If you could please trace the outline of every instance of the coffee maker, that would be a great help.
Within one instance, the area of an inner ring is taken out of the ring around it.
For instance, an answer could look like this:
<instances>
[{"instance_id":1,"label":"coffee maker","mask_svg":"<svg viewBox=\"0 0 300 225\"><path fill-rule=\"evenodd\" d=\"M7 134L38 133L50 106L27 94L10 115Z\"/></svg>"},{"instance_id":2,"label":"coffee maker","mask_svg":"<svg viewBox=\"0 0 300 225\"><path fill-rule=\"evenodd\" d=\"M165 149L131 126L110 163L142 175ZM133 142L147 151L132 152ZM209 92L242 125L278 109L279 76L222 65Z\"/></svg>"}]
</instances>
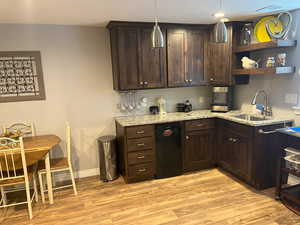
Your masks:
<instances>
[{"instance_id":1,"label":"coffee maker","mask_svg":"<svg viewBox=\"0 0 300 225\"><path fill-rule=\"evenodd\" d=\"M212 101L212 105L211 111L214 112L227 112L231 110L233 105L233 92L232 87L213 87L212 93L213 91Z\"/></svg>"}]
</instances>

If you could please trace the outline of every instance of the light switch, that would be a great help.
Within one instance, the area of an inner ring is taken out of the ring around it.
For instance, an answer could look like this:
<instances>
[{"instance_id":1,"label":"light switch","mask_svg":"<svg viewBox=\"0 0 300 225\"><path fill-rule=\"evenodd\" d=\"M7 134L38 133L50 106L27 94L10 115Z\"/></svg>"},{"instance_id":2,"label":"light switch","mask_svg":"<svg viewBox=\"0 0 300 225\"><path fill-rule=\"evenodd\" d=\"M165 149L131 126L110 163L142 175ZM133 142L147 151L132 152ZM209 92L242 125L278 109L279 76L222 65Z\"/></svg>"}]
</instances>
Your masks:
<instances>
[{"instance_id":1,"label":"light switch","mask_svg":"<svg viewBox=\"0 0 300 225\"><path fill-rule=\"evenodd\" d=\"M298 95L294 93L289 93L285 94L285 103L290 104L297 104L298 102Z\"/></svg>"}]
</instances>

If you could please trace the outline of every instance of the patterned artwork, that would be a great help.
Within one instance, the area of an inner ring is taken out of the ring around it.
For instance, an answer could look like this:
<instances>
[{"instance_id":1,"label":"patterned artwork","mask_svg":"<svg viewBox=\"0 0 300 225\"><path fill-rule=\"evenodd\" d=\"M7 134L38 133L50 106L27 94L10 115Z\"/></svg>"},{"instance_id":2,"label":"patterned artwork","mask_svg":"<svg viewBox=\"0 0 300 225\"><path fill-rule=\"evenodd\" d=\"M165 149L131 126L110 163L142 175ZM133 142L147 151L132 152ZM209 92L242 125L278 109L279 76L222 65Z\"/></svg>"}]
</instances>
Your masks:
<instances>
[{"instance_id":1,"label":"patterned artwork","mask_svg":"<svg viewBox=\"0 0 300 225\"><path fill-rule=\"evenodd\" d=\"M0 102L20 101L35 100L41 100L45 99L44 85L41 65L41 61L40 52L0 52Z\"/></svg>"}]
</instances>

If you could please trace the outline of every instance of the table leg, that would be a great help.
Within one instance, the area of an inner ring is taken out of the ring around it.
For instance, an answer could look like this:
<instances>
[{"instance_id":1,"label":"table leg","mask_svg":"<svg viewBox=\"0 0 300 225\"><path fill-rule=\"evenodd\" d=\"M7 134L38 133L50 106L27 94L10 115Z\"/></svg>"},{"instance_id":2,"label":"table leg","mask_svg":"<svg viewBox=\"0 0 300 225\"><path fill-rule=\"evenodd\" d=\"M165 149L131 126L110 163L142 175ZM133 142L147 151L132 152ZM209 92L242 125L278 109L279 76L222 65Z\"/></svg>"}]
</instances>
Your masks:
<instances>
[{"instance_id":1,"label":"table leg","mask_svg":"<svg viewBox=\"0 0 300 225\"><path fill-rule=\"evenodd\" d=\"M50 160L49 153L48 153L45 158L45 166L46 172L47 184L49 200L50 204L53 204L53 193L52 182L51 175L50 164Z\"/></svg>"}]
</instances>

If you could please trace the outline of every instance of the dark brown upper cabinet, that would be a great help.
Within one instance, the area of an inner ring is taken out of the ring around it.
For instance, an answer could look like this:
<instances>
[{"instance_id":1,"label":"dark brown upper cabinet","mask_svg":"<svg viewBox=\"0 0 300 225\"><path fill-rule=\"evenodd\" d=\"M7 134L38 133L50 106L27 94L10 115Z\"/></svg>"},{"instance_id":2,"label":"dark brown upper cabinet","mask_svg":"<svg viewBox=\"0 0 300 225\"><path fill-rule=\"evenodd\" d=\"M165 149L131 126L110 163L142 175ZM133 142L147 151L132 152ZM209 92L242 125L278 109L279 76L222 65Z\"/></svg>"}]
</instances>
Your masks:
<instances>
[{"instance_id":1,"label":"dark brown upper cabinet","mask_svg":"<svg viewBox=\"0 0 300 225\"><path fill-rule=\"evenodd\" d=\"M232 64L232 25L230 24L226 24L228 35L228 41L225 43L213 43L212 38L212 34L210 39L209 48L209 83L213 85L226 85L224 86L232 85L232 74L231 70Z\"/></svg>"},{"instance_id":2,"label":"dark brown upper cabinet","mask_svg":"<svg viewBox=\"0 0 300 225\"><path fill-rule=\"evenodd\" d=\"M112 24L108 26L110 30L112 65L113 71L114 89L120 91L141 89L154 88L162 88L166 86L166 52L165 48L157 49L152 48L151 43L151 36L152 26L148 26L144 27L126 24L121 24L117 23L116 25ZM163 30L164 36L165 34L165 30Z\"/></svg>"},{"instance_id":3,"label":"dark brown upper cabinet","mask_svg":"<svg viewBox=\"0 0 300 225\"><path fill-rule=\"evenodd\" d=\"M166 49L164 48L160 49L156 48L152 48L151 43L151 38L152 28L144 28L140 30L140 64L141 62L140 69L141 67L140 74L140 81L143 82L144 88L158 88L165 87L167 82L166 71ZM163 30L164 35L165 37L165 30Z\"/></svg>"},{"instance_id":4,"label":"dark brown upper cabinet","mask_svg":"<svg viewBox=\"0 0 300 225\"><path fill-rule=\"evenodd\" d=\"M207 52L208 32L202 29L190 28L172 28L167 30L167 40L168 44L167 47L168 69L168 86L173 87L194 86L206 84L207 80L205 75L207 72Z\"/></svg>"}]
</instances>

